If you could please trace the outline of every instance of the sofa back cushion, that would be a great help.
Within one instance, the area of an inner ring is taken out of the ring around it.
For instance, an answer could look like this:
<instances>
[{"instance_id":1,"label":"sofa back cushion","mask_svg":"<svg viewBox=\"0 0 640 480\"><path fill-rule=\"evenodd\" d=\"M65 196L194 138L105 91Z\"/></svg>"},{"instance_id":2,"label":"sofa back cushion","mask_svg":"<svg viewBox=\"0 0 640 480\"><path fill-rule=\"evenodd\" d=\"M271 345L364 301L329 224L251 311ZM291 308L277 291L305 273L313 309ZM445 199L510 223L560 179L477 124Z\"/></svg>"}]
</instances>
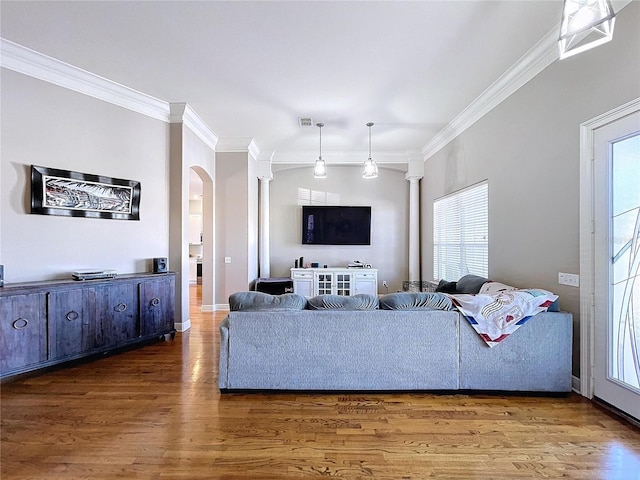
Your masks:
<instances>
[{"instance_id":1,"label":"sofa back cushion","mask_svg":"<svg viewBox=\"0 0 640 480\"><path fill-rule=\"evenodd\" d=\"M352 296L326 295L321 295L308 299L307 309L312 310L374 310L378 309L378 300L377 296L366 294L357 294Z\"/></svg>"},{"instance_id":2,"label":"sofa back cushion","mask_svg":"<svg viewBox=\"0 0 640 480\"><path fill-rule=\"evenodd\" d=\"M230 295L229 300L230 311L253 311L276 310L284 311L305 309L307 302L306 298L301 295L293 293L288 293L280 295L273 295L261 292L253 291L248 291L244 292L238 292Z\"/></svg>"},{"instance_id":3,"label":"sofa back cushion","mask_svg":"<svg viewBox=\"0 0 640 480\"><path fill-rule=\"evenodd\" d=\"M452 310L453 306L450 298L444 294L436 292L397 292L382 296L379 301L380 309L389 310L419 310L423 309L442 310Z\"/></svg>"}]
</instances>

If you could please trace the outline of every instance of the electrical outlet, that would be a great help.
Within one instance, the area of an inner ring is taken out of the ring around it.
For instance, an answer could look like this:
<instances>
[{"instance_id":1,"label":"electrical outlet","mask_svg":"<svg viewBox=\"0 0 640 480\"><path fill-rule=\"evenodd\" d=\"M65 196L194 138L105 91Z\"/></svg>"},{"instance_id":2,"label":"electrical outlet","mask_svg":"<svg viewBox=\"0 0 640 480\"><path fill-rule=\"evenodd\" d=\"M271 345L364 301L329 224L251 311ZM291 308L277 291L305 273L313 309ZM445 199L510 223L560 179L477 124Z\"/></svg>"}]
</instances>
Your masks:
<instances>
[{"instance_id":1,"label":"electrical outlet","mask_svg":"<svg viewBox=\"0 0 640 480\"><path fill-rule=\"evenodd\" d=\"M386 280L383 280L382 284L384 287L388 287L388 284Z\"/></svg>"},{"instance_id":2,"label":"electrical outlet","mask_svg":"<svg viewBox=\"0 0 640 480\"><path fill-rule=\"evenodd\" d=\"M575 287L579 287L579 275L559 272L558 277L558 283L562 285L566 285Z\"/></svg>"}]
</instances>

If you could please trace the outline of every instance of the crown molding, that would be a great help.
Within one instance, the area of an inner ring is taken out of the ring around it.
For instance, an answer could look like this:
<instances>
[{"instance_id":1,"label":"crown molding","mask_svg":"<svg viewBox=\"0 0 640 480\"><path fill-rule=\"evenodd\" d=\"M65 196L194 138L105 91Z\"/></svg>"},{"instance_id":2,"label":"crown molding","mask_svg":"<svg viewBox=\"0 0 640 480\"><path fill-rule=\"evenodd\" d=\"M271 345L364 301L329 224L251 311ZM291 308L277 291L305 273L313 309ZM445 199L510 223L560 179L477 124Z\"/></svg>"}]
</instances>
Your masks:
<instances>
[{"instance_id":1,"label":"crown molding","mask_svg":"<svg viewBox=\"0 0 640 480\"><path fill-rule=\"evenodd\" d=\"M528 51L511 67L483 92L445 127L428 143L421 150L424 160L427 160L472 125L488 113L554 62L559 59L558 39L560 24L549 31L541 40ZM617 9L617 14L633 0L621 0L613 2Z\"/></svg>"},{"instance_id":2,"label":"crown molding","mask_svg":"<svg viewBox=\"0 0 640 480\"><path fill-rule=\"evenodd\" d=\"M208 146L215 151L219 138L215 133L193 109L188 103L171 103L170 108L169 123L181 123L192 131Z\"/></svg>"},{"instance_id":3,"label":"crown molding","mask_svg":"<svg viewBox=\"0 0 640 480\"><path fill-rule=\"evenodd\" d=\"M554 29L549 32L535 45L448 124L427 144L421 150L425 161L432 156L501 103L507 98L559 58L557 43L558 30Z\"/></svg>"},{"instance_id":4,"label":"crown molding","mask_svg":"<svg viewBox=\"0 0 640 480\"><path fill-rule=\"evenodd\" d=\"M165 122L169 122L169 103L150 96L43 54L0 37L0 66L71 90L127 109Z\"/></svg>"},{"instance_id":5,"label":"crown molding","mask_svg":"<svg viewBox=\"0 0 640 480\"><path fill-rule=\"evenodd\" d=\"M230 137L228 138L223 138L219 139L216 149L217 152L233 153L236 152L248 152L254 159L258 159L260 152L260 150L252 137Z\"/></svg>"}]
</instances>

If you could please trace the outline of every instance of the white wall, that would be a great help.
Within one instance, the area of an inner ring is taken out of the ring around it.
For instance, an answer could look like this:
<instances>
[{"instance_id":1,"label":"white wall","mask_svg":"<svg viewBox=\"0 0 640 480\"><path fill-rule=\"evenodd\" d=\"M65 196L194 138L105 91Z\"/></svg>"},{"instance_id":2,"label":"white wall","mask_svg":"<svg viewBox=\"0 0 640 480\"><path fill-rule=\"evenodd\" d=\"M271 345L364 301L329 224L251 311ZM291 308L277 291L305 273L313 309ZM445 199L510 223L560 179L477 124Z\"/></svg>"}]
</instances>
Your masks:
<instances>
[{"instance_id":1,"label":"white wall","mask_svg":"<svg viewBox=\"0 0 640 480\"><path fill-rule=\"evenodd\" d=\"M312 167L286 168L274 165L274 177L271 183L270 212L271 277L288 277L296 259L303 256L306 262L315 262L332 267L343 267L354 260L359 260L379 269L379 291L383 293L382 280L388 280L390 293L402 288L402 281L408 280L408 207L409 183L405 180L403 171L379 168L379 178L366 180L361 178L362 166L329 166L328 179L314 179ZM326 246L301 244L301 207L298 201L298 188L336 194L337 204L345 206L372 206L372 233L370 246Z\"/></svg>"},{"instance_id":2,"label":"white wall","mask_svg":"<svg viewBox=\"0 0 640 480\"><path fill-rule=\"evenodd\" d=\"M169 129L168 124L54 85L7 70L1 69L1 107L0 196L0 263L5 265L6 282L13 282L69 278L73 270L98 267L114 269L121 273L151 271L151 258L168 256L169 223L168 214ZM141 181L140 221L62 217L30 214L30 164Z\"/></svg>"},{"instance_id":3,"label":"white wall","mask_svg":"<svg viewBox=\"0 0 640 480\"><path fill-rule=\"evenodd\" d=\"M492 279L520 287L542 287L560 295L560 307L574 314L574 374L579 375L579 289L557 284L558 272L579 273L579 127L581 123L640 96L640 2L634 2L619 13L613 42L553 64L442 150L426 162L425 176L422 182L422 257L423 275L432 273L432 207L434 199L485 179L489 181L489 275Z\"/></svg>"}]
</instances>

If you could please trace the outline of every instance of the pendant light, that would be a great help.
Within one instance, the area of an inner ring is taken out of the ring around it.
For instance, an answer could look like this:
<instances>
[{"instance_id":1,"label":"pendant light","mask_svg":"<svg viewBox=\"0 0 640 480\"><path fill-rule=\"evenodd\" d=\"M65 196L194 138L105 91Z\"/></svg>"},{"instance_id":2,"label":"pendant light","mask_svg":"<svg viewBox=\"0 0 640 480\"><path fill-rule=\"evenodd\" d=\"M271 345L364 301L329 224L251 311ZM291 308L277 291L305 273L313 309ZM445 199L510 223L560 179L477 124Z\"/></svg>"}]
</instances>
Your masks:
<instances>
[{"instance_id":1,"label":"pendant light","mask_svg":"<svg viewBox=\"0 0 640 480\"><path fill-rule=\"evenodd\" d=\"M378 169L376 163L372 160L371 149L371 128L375 123L370 122L365 125L369 128L369 155L368 159L364 162L364 170L362 176L365 179L378 178Z\"/></svg>"},{"instance_id":2,"label":"pendant light","mask_svg":"<svg viewBox=\"0 0 640 480\"><path fill-rule=\"evenodd\" d=\"M615 15L610 0L564 0L563 7L559 40L560 58L562 59L589 49L612 40L615 21Z\"/></svg>"},{"instance_id":3,"label":"pendant light","mask_svg":"<svg viewBox=\"0 0 640 480\"><path fill-rule=\"evenodd\" d=\"M315 163L314 172L314 178L326 178L327 176L326 166L325 162L322 158L322 127L325 125L322 123L317 123L316 125L319 129L320 134L319 137L320 138L319 143L319 156Z\"/></svg>"}]
</instances>

